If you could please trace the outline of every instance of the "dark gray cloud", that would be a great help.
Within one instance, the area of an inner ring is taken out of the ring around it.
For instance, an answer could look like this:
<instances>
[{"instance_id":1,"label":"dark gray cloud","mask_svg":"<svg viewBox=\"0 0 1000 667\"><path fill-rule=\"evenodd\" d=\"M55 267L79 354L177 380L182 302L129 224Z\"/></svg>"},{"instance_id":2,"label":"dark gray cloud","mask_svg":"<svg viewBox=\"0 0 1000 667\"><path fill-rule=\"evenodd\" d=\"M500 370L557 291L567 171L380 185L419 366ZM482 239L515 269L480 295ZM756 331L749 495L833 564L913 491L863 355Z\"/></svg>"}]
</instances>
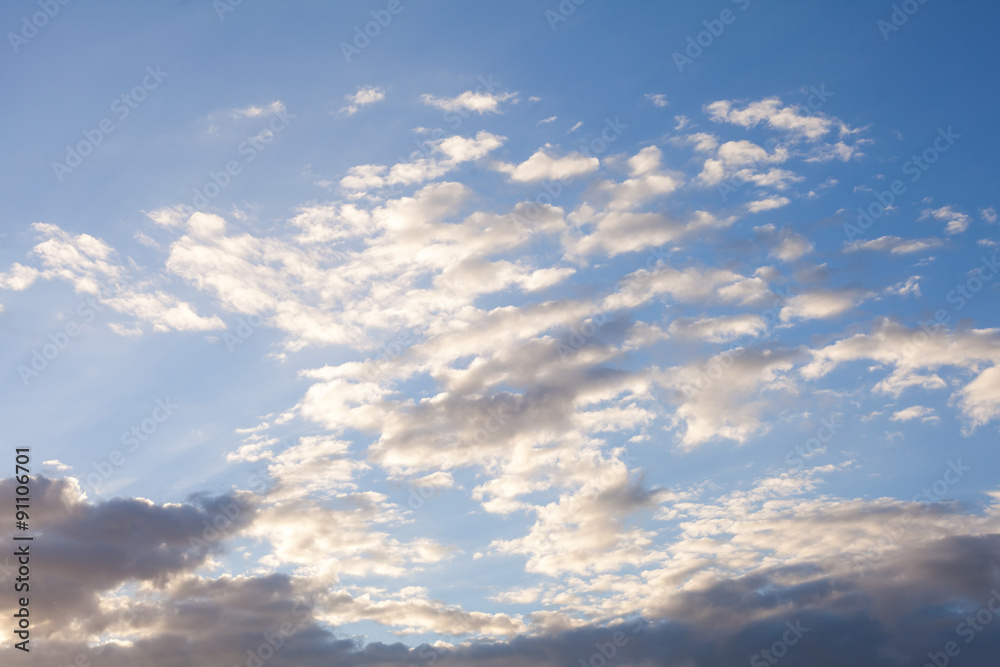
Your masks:
<instances>
[{"instance_id":1,"label":"dark gray cloud","mask_svg":"<svg viewBox=\"0 0 1000 667\"><path fill-rule=\"evenodd\" d=\"M223 549L226 539L251 523L256 511L250 494L191 497L191 503L158 506L144 499L115 499L94 504L83 501L72 482L37 476L31 482L29 532L37 537L31 544L31 567L33 576L28 593L38 618L34 624L42 631L62 628L73 618L88 632L99 632L113 621L98 605L98 594L115 590L123 584L146 582L162 587L171 576L195 569L210 555ZM0 480L0 504L13 508L16 484L13 478Z\"/></svg>"}]
</instances>

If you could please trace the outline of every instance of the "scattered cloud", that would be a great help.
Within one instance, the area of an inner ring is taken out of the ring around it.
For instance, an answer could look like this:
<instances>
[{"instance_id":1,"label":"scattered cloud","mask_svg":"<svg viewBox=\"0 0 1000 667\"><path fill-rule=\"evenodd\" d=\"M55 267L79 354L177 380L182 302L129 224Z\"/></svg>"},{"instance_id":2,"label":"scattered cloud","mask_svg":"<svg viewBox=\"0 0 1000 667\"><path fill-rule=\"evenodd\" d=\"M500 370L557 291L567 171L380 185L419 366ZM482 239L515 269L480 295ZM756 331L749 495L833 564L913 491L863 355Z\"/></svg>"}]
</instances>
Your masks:
<instances>
[{"instance_id":1,"label":"scattered cloud","mask_svg":"<svg viewBox=\"0 0 1000 667\"><path fill-rule=\"evenodd\" d=\"M906 239L895 236L883 236L872 240L864 241L844 242L844 252L855 252L864 250L868 251L887 252L891 254L910 254L941 247L945 242L940 238Z\"/></svg>"},{"instance_id":2,"label":"scattered cloud","mask_svg":"<svg viewBox=\"0 0 1000 667\"><path fill-rule=\"evenodd\" d=\"M771 197L769 198L748 203L747 206L748 211L752 213L757 213L780 208L789 204L790 200L785 197Z\"/></svg>"},{"instance_id":3,"label":"scattered cloud","mask_svg":"<svg viewBox=\"0 0 1000 667\"><path fill-rule=\"evenodd\" d=\"M427 105L451 112L462 111L474 112L482 115L496 113L501 113L500 108L501 103L508 101L515 97L517 93L491 93L483 91L467 91L455 97L449 98L441 98L426 94L421 96L422 101Z\"/></svg>"},{"instance_id":4,"label":"scattered cloud","mask_svg":"<svg viewBox=\"0 0 1000 667\"><path fill-rule=\"evenodd\" d=\"M663 108L669 106L669 102L667 100L665 95L661 94L655 94L649 93L644 95L644 99L649 100L652 104L658 108Z\"/></svg>"},{"instance_id":5,"label":"scattered cloud","mask_svg":"<svg viewBox=\"0 0 1000 667\"><path fill-rule=\"evenodd\" d=\"M256 118L266 116L270 116L284 113L286 108L283 102L279 101L274 101L269 104L261 106L257 106L251 105L243 108L233 109L230 113L235 118Z\"/></svg>"},{"instance_id":6,"label":"scattered cloud","mask_svg":"<svg viewBox=\"0 0 1000 667\"><path fill-rule=\"evenodd\" d=\"M892 421L910 421L918 419L922 421L939 421L939 418L934 414L934 410L925 406L913 406L902 410L894 412L891 417Z\"/></svg>"},{"instance_id":7,"label":"scattered cloud","mask_svg":"<svg viewBox=\"0 0 1000 667\"><path fill-rule=\"evenodd\" d=\"M935 209L924 209L919 220L934 219L946 223L945 229L946 233L952 235L961 233L966 231L971 223L971 219L968 215L955 211L952 206L946 206Z\"/></svg>"},{"instance_id":8,"label":"scattered cloud","mask_svg":"<svg viewBox=\"0 0 1000 667\"><path fill-rule=\"evenodd\" d=\"M362 86L354 93L344 97L349 102L338 111L343 115L350 116L358 112L362 107L370 105L385 99L386 93L383 88L375 86Z\"/></svg>"},{"instance_id":9,"label":"scattered cloud","mask_svg":"<svg viewBox=\"0 0 1000 667\"><path fill-rule=\"evenodd\" d=\"M710 119L718 123L725 122L748 128L752 128L762 123L776 130L783 131L810 141L816 141L837 128L842 135L851 131L842 122L819 113L810 114L804 107L792 105L783 105L780 99L774 96L755 102L746 103L742 108L734 101L722 100L706 105L705 110Z\"/></svg>"}]
</instances>

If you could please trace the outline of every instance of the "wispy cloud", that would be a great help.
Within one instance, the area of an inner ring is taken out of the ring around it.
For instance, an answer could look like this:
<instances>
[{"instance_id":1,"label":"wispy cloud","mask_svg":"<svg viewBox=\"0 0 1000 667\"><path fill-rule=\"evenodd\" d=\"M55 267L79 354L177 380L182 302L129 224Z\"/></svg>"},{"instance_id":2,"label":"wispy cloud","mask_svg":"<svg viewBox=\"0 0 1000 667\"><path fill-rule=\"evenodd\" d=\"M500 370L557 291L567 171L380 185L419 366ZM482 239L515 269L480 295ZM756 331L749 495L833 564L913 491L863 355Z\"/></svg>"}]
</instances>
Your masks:
<instances>
[{"instance_id":1,"label":"wispy cloud","mask_svg":"<svg viewBox=\"0 0 1000 667\"><path fill-rule=\"evenodd\" d=\"M280 101L274 101L267 105L259 106L252 105L242 108L232 110L231 115L235 118L243 117L244 118L256 118L264 116L279 114L285 111L285 105Z\"/></svg>"},{"instance_id":2,"label":"wispy cloud","mask_svg":"<svg viewBox=\"0 0 1000 667\"><path fill-rule=\"evenodd\" d=\"M659 108L664 108L670 105L667 100L665 95L661 94L654 94L648 93L644 95L644 99L649 100L655 106Z\"/></svg>"}]
</instances>

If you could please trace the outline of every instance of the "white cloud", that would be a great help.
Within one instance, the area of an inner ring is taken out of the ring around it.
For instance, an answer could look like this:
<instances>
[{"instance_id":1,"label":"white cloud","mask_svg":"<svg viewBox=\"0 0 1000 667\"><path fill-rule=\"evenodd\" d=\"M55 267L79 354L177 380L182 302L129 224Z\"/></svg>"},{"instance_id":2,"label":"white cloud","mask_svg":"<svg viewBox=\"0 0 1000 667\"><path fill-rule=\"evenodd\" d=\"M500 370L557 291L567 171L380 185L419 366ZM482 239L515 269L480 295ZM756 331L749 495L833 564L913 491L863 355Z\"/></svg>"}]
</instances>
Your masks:
<instances>
[{"instance_id":1,"label":"white cloud","mask_svg":"<svg viewBox=\"0 0 1000 667\"><path fill-rule=\"evenodd\" d=\"M468 111L480 114L500 113L500 104L515 97L516 93L493 93L478 91L467 91L453 98L438 98L428 94L424 94L420 97L425 104L436 107L445 111Z\"/></svg>"},{"instance_id":2,"label":"white cloud","mask_svg":"<svg viewBox=\"0 0 1000 667\"><path fill-rule=\"evenodd\" d=\"M944 240L937 238L913 239L905 239L895 236L883 236L867 241L844 242L844 252L856 252L862 250L866 250L883 252L887 251L893 254L909 254L943 246Z\"/></svg>"},{"instance_id":3,"label":"white cloud","mask_svg":"<svg viewBox=\"0 0 1000 667\"><path fill-rule=\"evenodd\" d=\"M475 611L470 612L427 597L426 589L415 586L406 586L394 594L388 594L382 589L368 590L360 595L352 595L353 587L328 590L319 589L315 592L321 609L316 616L331 625L336 626L365 620L396 628L395 635L407 635L433 633L443 635L474 635L498 637L502 636L511 637L526 632L527 625L520 616L514 616L503 613L492 614ZM438 655L437 650L446 650L450 645L445 642L434 642L434 655ZM431 648L425 645L424 652Z\"/></svg>"},{"instance_id":4,"label":"white cloud","mask_svg":"<svg viewBox=\"0 0 1000 667\"><path fill-rule=\"evenodd\" d=\"M767 186L784 190L788 183L803 179L789 170L764 168L770 164L782 163L789 159L788 150L777 146L772 153L758 145L746 140L724 142L716 148L717 140L714 136L700 133L687 137L688 142L693 142L699 152L716 151L716 156L705 160L702 170L697 179L704 186L714 186L729 178L740 184L751 183L763 187Z\"/></svg>"},{"instance_id":5,"label":"white cloud","mask_svg":"<svg viewBox=\"0 0 1000 667\"><path fill-rule=\"evenodd\" d=\"M925 209L918 220L923 220L931 218L947 223L945 230L947 234L958 234L966 231L971 223L971 219L968 215L955 211L952 206L944 206L937 209Z\"/></svg>"},{"instance_id":6,"label":"white cloud","mask_svg":"<svg viewBox=\"0 0 1000 667\"><path fill-rule=\"evenodd\" d=\"M380 87L374 86L362 86L353 94L344 97L349 103L340 109L340 113L350 116L358 112L361 107L376 103L384 99L386 95L385 90Z\"/></svg>"},{"instance_id":7,"label":"white cloud","mask_svg":"<svg viewBox=\"0 0 1000 667\"><path fill-rule=\"evenodd\" d=\"M794 233L789 233L771 250L770 255L785 262L790 262L795 261L814 250L814 245L809 240L802 236Z\"/></svg>"},{"instance_id":8,"label":"white cloud","mask_svg":"<svg viewBox=\"0 0 1000 667\"><path fill-rule=\"evenodd\" d=\"M271 552L260 561L267 567L276 568L286 564L306 565L322 579L334 582L345 576L379 575L389 577L399 577L419 569L425 564L447 560L454 551L425 538L405 541L395 538L388 532L375 528L398 526L403 522L402 510L381 494L368 491L336 494L327 506L305 500L291 501L261 509L253 526L248 532L251 536L265 540L271 545ZM298 518L294 523L286 521L286 512L294 512Z\"/></svg>"},{"instance_id":9,"label":"white cloud","mask_svg":"<svg viewBox=\"0 0 1000 667\"><path fill-rule=\"evenodd\" d=\"M477 160L503 145L505 138L481 130L474 138L468 138L455 135L441 140L435 149L454 162L459 163Z\"/></svg>"},{"instance_id":10,"label":"white cloud","mask_svg":"<svg viewBox=\"0 0 1000 667\"><path fill-rule=\"evenodd\" d=\"M120 312L129 314L144 322L151 324L154 331L164 332L172 330L179 331L209 331L226 329L226 324L217 316L206 317L198 315L193 306L164 291L140 292L126 289L113 296L104 299L108 306Z\"/></svg>"},{"instance_id":11,"label":"white cloud","mask_svg":"<svg viewBox=\"0 0 1000 667\"><path fill-rule=\"evenodd\" d=\"M174 228L184 226L194 211L194 209L188 205L180 204L181 205L168 206L159 208L145 214L157 224L169 228Z\"/></svg>"},{"instance_id":12,"label":"white cloud","mask_svg":"<svg viewBox=\"0 0 1000 667\"><path fill-rule=\"evenodd\" d=\"M494 541L491 547L501 554L521 554L527 556L525 570L555 577L568 573L577 574L608 572L617 570L626 565L641 565L654 536L653 532L628 525L627 520L632 513L655 504L660 493L638 489L629 481L627 468L619 461L606 461L580 460L580 465L589 468L591 479L578 491L561 494L557 500L546 505L533 507L537 519L525 537Z\"/></svg>"},{"instance_id":13,"label":"white cloud","mask_svg":"<svg viewBox=\"0 0 1000 667\"><path fill-rule=\"evenodd\" d=\"M677 319L671 322L668 331L673 337L703 340L713 343L729 342L745 336L756 337L762 334L767 328L766 322L760 315L743 314L727 316Z\"/></svg>"},{"instance_id":14,"label":"white cloud","mask_svg":"<svg viewBox=\"0 0 1000 667\"><path fill-rule=\"evenodd\" d=\"M822 319L836 317L854 308L864 297L854 291L844 290L825 290L801 294L791 297L788 301L786 306L781 309L780 316L782 322L789 322L797 320Z\"/></svg>"},{"instance_id":15,"label":"white cloud","mask_svg":"<svg viewBox=\"0 0 1000 667\"><path fill-rule=\"evenodd\" d=\"M0 289L18 291L22 291L30 287L37 279L41 274L38 270L33 267L22 265L18 263L14 263L6 272L0 274Z\"/></svg>"},{"instance_id":16,"label":"white cloud","mask_svg":"<svg viewBox=\"0 0 1000 667\"><path fill-rule=\"evenodd\" d=\"M430 156L417 157L413 162L398 163L390 167L383 165L359 165L352 167L339 183L348 191L361 192L397 185L411 185L439 178L463 163L480 159L503 144L506 138L481 130L473 139L454 135L427 143L432 147Z\"/></svg>"},{"instance_id":17,"label":"white cloud","mask_svg":"<svg viewBox=\"0 0 1000 667\"><path fill-rule=\"evenodd\" d=\"M812 141L818 140L835 128L840 128L842 133L850 131L839 121L818 113L810 115L804 107L794 106L783 106L779 98L773 97L749 103L739 109L732 101L721 100L705 106L705 111L714 122L729 122L749 129L763 122L773 129L785 131Z\"/></svg>"},{"instance_id":18,"label":"white cloud","mask_svg":"<svg viewBox=\"0 0 1000 667\"><path fill-rule=\"evenodd\" d=\"M542 593L541 587L534 587L532 588L526 588L509 590L490 597L490 599L496 602L516 604L530 604L536 601Z\"/></svg>"},{"instance_id":19,"label":"white cloud","mask_svg":"<svg viewBox=\"0 0 1000 667\"><path fill-rule=\"evenodd\" d=\"M948 333L940 331L930 334L919 329L911 330L885 319L879 322L872 333L854 335L812 352L812 361L802 368L802 374L808 378L822 377L841 364L856 360L869 359L892 368L891 372L874 386L875 391L898 397L905 389L915 386L930 390L947 388L948 384L940 374L945 367L957 367L975 375L974 379L954 394L970 430L1000 416L1000 392L996 392L997 364L1000 360L1000 341L996 330L974 330ZM982 368L985 362L991 366Z\"/></svg>"},{"instance_id":20,"label":"white cloud","mask_svg":"<svg viewBox=\"0 0 1000 667\"><path fill-rule=\"evenodd\" d=\"M113 261L114 249L103 241L87 234L71 235L55 225L46 223L35 223L31 226L39 235L39 243L32 249L31 254L39 259L44 267L38 276L46 279L59 278L72 283L76 291L94 295L100 294L102 286L117 285L122 278L124 269Z\"/></svg>"},{"instance_id":21,"label":"white cloud","mask_svg":"<svg viewBox=\"0 0 1000 667\"><path fill-rule=\"evenodd\" d=\"M958 392L959 405L964 415L968 418L970 428L981 426L1000 418L1000 366L996 365L983 371L980 375ZM1000 364L1000 360L999 358L996 363Z\"/></svg>"},{"instance_id":22,"label":"white cloud","mask_svg":"<svg viewBox=\"0 0 1000 667\"><path fill-rule=\"evenodd\" d=\"M599 203L608 210L622 211L627 210L634 210L650 200L675 191L680 185L679 178L662 170L662 151L655 145L643 149L627 160L629 178L621 182L603 181L595 186L589 201Z\"/></svg>"},{"instance_id":23,"label":"white cloud","mask_svg":"<svg viewBox=\"0 0 1000 667\"><path fill-rule=\"evenodd\" d=\"M680 302L753 303L768 295L767 282L757 277L746 277L728 270L709 268L702 270L692 267L680 270L666 265L652 270L641 269L627 276L620 282L621 288L604 299L602 307L606 309L632 308L660 295L667 295Z\"/></svg>"},{"instance_id":24,"label":"white cloud","mask_svg":"<svg viewBox=\"0 0 1000 667\"><path fill-rule=\"evenodd\" d=\"M599 165L599 160L595 157L589 157L577 152L572 152L560 156L550 144L546 144L522 163L515 165L500 163L495 166L498 170L508 174L514 182L526 182L572 178L596 171Z\"/></svg>"},{"instance_id":25,"label":"white cloud","mask_svg":"<svg viewBox=\"0 0 1000 667\"><path fill-rule=\"evenodd\" d=\"M689 450L716 439L729 439L740 443L768 429L761 417L767 406L784 392L794 391L795 384L789 374L799 353L795 351L756 350L737 348L719 354L703 362L697 362L663 371L656 381L676 393L679 403L673 418L675 425L683 428L680 444L683 449Z\"/></svg>"},{"instance_id":26,"label":"white cloud","mask_svg":"<svg viewBox=\"0 0 1000 667\"><path fill-rule=\"evenodd\" d=\"M765 199L748 203L747 208L749 212L754 213L762 212L775 209L780 208L789 204L790 200L785 197L771 197Z\"/></svg>"},{"instance_id":27,"label":"white cloud","mask_svg":"<svg viewBox=\"0 0 1000 667\"><path fill-rule=\"evenodd\" d=\"M917 297L921 297L921 292L919 282L921 276L910 276L907 280L898 283L886 289L886 293L901 296L913 295Z\"/></svg>"},{"instance_id":28,"label":"white cloud","mask_svg":"<svg viewBox=\"0 0 1000 667\"><path fill-rule=\"evenodd\" d=\"M905 421L911 421L917 419L924 421L937 421L940 419L935 416L934 410L925 406L913 406L893 413L891 419L898 422Z\"/></svg>"},{"instance_id":29,"label":"white cloud","mask_svg":"<svg viewBox=\"0 0 1000 667\"><path fill-rule=\"evenodd\" d=\"M834 144L824 144L816 146L805 160L807 162L827 162L836 159L846 162L853 158L864 156L857 146L849 146L845 142L841 141Z\"/></svg>"}]
</instances>

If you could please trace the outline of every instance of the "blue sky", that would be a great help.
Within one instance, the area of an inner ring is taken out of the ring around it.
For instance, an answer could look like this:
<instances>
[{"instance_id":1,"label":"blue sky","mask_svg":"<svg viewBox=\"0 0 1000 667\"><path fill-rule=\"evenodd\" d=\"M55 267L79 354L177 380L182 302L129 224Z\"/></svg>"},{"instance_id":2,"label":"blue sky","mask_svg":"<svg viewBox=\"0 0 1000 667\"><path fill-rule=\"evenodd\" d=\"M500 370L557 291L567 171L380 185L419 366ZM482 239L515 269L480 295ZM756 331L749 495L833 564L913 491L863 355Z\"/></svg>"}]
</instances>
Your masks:
<instances>
[{"instance_id":1,"label":"blue sky","mask_svg":"<svg viewBox=\"0 0 1000 667\"><path fill-rule=\"evenodd\" d=\"M12 447L31 445L39 476L41 564L37 651L56 662L99 649L118 663L236 664L300 602L308 608L269 664L580 663L625 623L641 623L613 659L622 664L775 664L760 653L784 641L784 664L824 664L849 637L857 665L921 665L954 638L964 613L987 606L1000 572L996 438L1000 417L997 136L991 95L998 7L985 3L770 3L757 0L681 3L242 2L6 4L0 202L0 353L6 374L0 412ZM1000 645L988 622L959 652L970 665ZM794 644L782 639L786 623L805 618L819 629ZM222 535L195 544L221 513Z\"/></svg>"}]
</instances>

